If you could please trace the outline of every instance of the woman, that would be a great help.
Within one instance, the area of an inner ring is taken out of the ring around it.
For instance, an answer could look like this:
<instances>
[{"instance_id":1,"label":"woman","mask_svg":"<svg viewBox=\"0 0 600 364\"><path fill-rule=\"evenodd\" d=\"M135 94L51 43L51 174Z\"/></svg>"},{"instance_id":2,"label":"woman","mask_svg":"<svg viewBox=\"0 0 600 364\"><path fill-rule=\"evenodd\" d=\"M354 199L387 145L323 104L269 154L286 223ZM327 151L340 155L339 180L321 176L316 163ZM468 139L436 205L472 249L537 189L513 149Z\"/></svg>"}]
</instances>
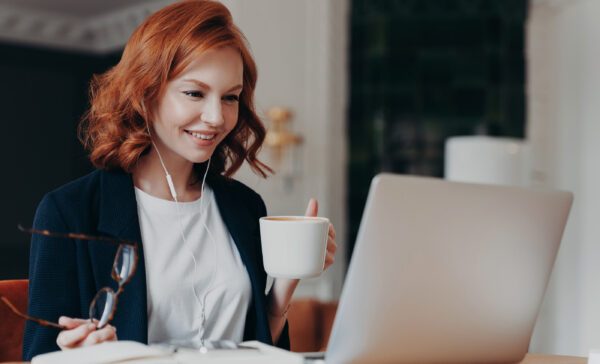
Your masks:
<instances>
[{"instance_id":1,"label":"woman","mask_svg":"<svg viewBox=\"0 0 600 364\"><path fill-rule=\"evenodd\" d=\"M103 243L33 235L31 248L29 315L58 321L65 329L60 331L27 321L24 339L24 357L27 361L39 353L88 345L119 338L149 343L195 343L199 341L225 339L238 341L254 339L289 348L286 320L287 306L299 281L276 279L270 293L265 297L266 274L262 264L258 219L267 213L260 195L230 177L246 160L254 171L264 177L270 170L255 157L265 137L265 130L254 111L253 96L256 80L256 68L243 37L223 5L213 1L191 0L173 4L150 16L131 36L118 65L93 81L91 96L91 106L80 127L81 137L97 170L46 195L37 210L33 227L60 232L78 232L115 237L140 242L137 272L119 296L118 307L111 324L100 329L79 317L87 317L88 307L99 288L116 285L109 274L117 248ZM334 228L330 226L326 268L333 263L336 246ZM310 200L306 214L314 216L317 212L316 201Z\"/></svg>"}]
</instances>

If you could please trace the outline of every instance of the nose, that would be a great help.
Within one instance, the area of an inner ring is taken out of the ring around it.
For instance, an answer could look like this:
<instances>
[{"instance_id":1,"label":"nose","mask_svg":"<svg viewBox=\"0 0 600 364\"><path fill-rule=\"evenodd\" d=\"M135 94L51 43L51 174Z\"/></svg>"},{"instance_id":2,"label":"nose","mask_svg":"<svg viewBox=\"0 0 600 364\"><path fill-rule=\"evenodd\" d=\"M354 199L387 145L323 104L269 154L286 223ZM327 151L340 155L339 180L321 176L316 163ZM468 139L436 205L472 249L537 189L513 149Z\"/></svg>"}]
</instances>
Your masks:
<instances>
[{"instance_id":1,"label":"nose","mask_svg":"<svg viewBox=\"0 0 600 364\"><path fill-rule=\"evenodd\" d=\"M224 122L223 113L221 101L219 98L207 98L205 103L204 103L202 112L201 116L201 120L206 123L210 124L214 126L221 126Z\"/></svg>"}]
</instances>

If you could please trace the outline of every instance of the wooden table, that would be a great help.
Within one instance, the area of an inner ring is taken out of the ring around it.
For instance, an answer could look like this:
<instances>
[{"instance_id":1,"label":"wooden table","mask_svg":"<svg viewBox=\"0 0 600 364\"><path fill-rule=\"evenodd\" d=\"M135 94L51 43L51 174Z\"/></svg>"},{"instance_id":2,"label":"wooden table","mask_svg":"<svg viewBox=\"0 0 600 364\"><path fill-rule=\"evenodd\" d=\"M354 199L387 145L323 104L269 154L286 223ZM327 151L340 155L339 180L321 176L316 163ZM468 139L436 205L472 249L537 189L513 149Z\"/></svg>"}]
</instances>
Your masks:
<instances>
[{"instance_id":1,"label":"wooden table","mask_svg":"<svg viewBox=\"0 0 600 364\"><path fill-rule=\"evenodd\" d=\"M527 354L525 358L520 364L587 364L587 358L581 357L565 356L553 355L531 354Z\"/></svg>"}]
</instances>

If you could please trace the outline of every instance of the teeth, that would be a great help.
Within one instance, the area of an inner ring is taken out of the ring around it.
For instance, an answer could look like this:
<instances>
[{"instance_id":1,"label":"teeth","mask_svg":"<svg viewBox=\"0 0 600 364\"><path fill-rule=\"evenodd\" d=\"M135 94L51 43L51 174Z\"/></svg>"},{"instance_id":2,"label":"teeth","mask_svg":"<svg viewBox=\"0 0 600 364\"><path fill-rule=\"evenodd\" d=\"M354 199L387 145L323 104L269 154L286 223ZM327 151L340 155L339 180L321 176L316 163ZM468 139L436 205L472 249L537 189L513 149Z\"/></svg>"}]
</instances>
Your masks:
<instances>
[{"instance_id":1,"label":"teeth","mask_svg":"<svg viewBox=\"0 0 600 364\"><path fill-rule=\"evenodd\" d=\"M215 136L215 134L209 135L200 134L200 133L189 132L189 134L198 139L207 140L212 140Z\"/></svg>"}]
</instances>

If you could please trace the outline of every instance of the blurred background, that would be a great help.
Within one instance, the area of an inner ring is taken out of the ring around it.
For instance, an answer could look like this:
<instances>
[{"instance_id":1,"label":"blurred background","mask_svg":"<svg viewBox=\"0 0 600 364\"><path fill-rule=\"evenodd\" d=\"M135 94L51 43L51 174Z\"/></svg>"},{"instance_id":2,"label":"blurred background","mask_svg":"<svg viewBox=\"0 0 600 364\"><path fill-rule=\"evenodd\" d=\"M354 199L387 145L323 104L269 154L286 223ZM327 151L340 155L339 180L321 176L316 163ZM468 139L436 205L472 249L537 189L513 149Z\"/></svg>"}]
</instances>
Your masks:
<instances>
[{"instance_id":1,"label":"blurred background","mask_svg":"<svg viewBox=\"0 0 600 364\"><path fill-rule=\"evenodd\" d=\"M329 217L336 226L340 248L336 264L320 278L302 282L296 296L333 300L339 297L371 179L376 174L383 171L495 183L537 186L574 191L576 200L531 344L532 352L584 355L592 348L600 348L600 263L600 195L600 169L596 158L600 153L600 46L600 0L223 0L248 39L259 68L257 107L271 135L260 156L278 172L265 181L244 168L235 176L260 192L272 214L302 214L310 196L320 200L320 215ZM123 46L133 30L148 15L173 1L161 0L0 0L0 109L4 141L0 146L4 161L0 189L4 193L0 245L0 279L28 277L28 238L17 231L16 224L31 225L37 202L47 192L92 170L76 137L76 126L88 103L88 84L93 74L102 72L118 62Z\"/></svg>"}]
</instances>

